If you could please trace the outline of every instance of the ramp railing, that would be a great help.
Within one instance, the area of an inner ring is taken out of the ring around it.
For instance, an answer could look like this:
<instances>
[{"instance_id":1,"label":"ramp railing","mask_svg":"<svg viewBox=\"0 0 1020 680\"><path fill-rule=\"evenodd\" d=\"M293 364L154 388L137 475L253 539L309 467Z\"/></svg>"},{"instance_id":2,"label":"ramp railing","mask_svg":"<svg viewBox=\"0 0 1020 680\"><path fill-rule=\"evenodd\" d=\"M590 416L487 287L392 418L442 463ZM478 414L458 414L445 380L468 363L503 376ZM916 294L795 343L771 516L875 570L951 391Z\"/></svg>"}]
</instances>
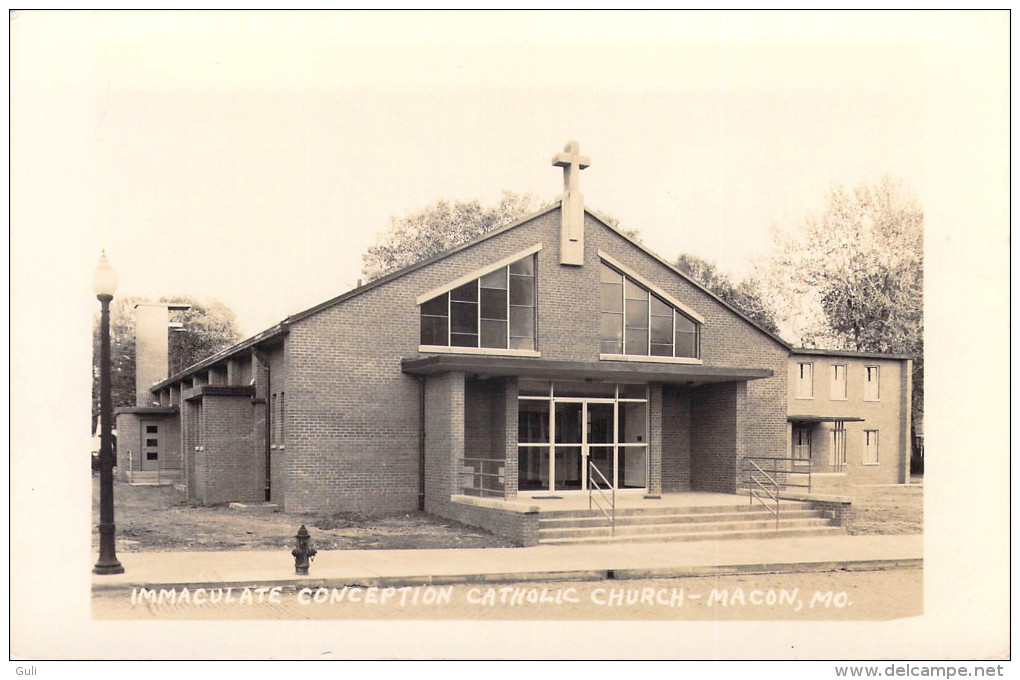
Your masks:
<instances>
[{"instance_id":1,"label":"ramp railing","mask_svg":"<svg viewBox=\"0 0 1020 680\"><path fill-rule=\"evenodd\" d=\"M610 523L611 536L615 537L615 489L590 458L588 464L588 481L589 511L597 508ZM611 493L607 497L606 490Z\"/></svg>"}]
</instances>

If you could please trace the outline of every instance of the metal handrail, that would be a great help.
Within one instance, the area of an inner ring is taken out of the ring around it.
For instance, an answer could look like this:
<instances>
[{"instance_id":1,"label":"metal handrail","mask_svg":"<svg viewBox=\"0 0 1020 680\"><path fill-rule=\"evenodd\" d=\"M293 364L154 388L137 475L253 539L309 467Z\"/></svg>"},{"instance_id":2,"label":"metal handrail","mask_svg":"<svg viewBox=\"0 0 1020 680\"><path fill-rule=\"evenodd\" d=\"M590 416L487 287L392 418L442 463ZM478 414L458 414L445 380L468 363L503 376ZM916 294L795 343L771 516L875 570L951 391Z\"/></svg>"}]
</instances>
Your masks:
<instances>
[{"instance_id":1,"label":"metal handrail","mask_svg":"<svg viewBox=\"0 0 1020 680\"><path fill-rule=\"evenodd\" d=\"M799 469L794 459L785 457L763 456L747 456L743 459L748 463L752 463L755 461L772 461L772 465L773 473L778 477L779 472L787 476L794 475L807 476L807 483L795 483L787 479L782 482L775 481L780 488L788 487L801 488L806 488L810 494L812 486L812 472L809 460L807 465L801 466L805 469ZM782 470L778 469L781 462L784 466Z\"/></svg>"},{"instance_id":2,"label":"metal handrail","mask_svg":"<svg viewBox=\"0 0 1020 680\"><path fill-rule=\"evenodd\" d=\"M595 465L593 461L589 459L588 464L589 473L588 477L589 505L589 511L593 510L593 504L610 522L611 536L615 538L615 488L607 479ZM594 500L593 489L599 492L603 500L611 504L609 513L599 502ZM611 489L611 499L606 497L605 493L592 474L592 472L596 473L608 489Z\"/></svg>"},{"instance_id":3,"label":"metal handrail","mask_svg":"<svg viewBox=\"0 0 1020 680\"><path fill-rule=\"evenodd\" d=\"M505 473L495 472L484 472L483 467L480 469L475 469L472 465L470 470L465 470L460 473L462 475L471 475L472 479L472 486L464 485L462 480L462 490L467 491L477 492L482 496L486 495L506 497L505 481L503 484L503 489L494 489L486 488L481 482L486 478L492 478L499 479L505 477ZM492 463L501 464L505 464L505 459L491 458L462 457L459 459L462 463L479 463L483 465ZM476 479L478 482L477 486L473 485Z\"/></svg>"},{"instance_id":4,"label":"metal handrail","mask_svg":"<svg viewBox=\"0 0 1020 680\"><path fill-rule=\"evenodd\" d=\"M749 483L749 503L753 505L755 499L759 501L776 519L776 529L779 530L780 496L780 486L777 481L756 463L753 460L745 459L755 470L766 478L772 485L772 491L762 483L761 479L755 476L753 471L749 471L748 479ZM758 490L751 485L752 482L775 503L774 509L770 507L766 501L758 494ZM773 469L773 473L777 472Z\"/></svg>"}]
</instances>

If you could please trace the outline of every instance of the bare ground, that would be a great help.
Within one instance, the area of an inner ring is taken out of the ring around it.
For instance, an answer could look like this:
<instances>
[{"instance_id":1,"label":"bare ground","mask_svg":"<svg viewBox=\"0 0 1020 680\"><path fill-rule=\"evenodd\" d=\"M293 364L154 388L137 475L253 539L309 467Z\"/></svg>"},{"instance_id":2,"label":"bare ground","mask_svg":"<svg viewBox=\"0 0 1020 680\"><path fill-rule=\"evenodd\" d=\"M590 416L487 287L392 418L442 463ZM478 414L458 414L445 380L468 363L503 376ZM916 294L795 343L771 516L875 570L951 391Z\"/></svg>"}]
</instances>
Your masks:
<instances>
[{"instance_id":1,"label":"bare ground","mask_svg":"<svg viewBox=\"0 0 1020 680\"><path fill-rule=\"evenodd\" d=\"M313 537L313 544L319 549L410 549L511 547L512 543L483 530L418 512L370 517L356 514L306 515L278 512L258 512L229 509L226 505L204 506L188 502L170 487L138 486L115 483L115 519L117 527L117 550L125 552L158 551L199 551L291 549L299 525L305 524ZM913 484L909 486L881 486L858 489L853 492L854 502L854 515L847 527L848 534L920 534L923 526L923 485ZM98 478L93 478L93 545L98 550ZM831 493L841 493L837 487Z\"/></svg>"},{"instance_id":2,"label":"bare ground","mask_svg":"<svg viewBox=\"0 0 1020 680\"><path fill-rule=\"evenodd\" d=\"M511 547L511 543L483 530L417 512L371 517L352 514L322 515L303 515L279 512L256 512L231 509L224 505L204 506L190 503L170 486L135 486L117 482L114 493L118 551L129 552L154 551L204 551L290 549L294 544L294 536L301 524L305 524L312 535L314 547L325 550L348 549L399 549ZM93 479L93 547L98 550L98 477Z\"/></svg>"},{"instance_id":3,"label":"bare ground","mask_svg":"<svg viewBox=\"0 0 1020 680\"><path fill-rule=\"evenodd\" d=\"M851 491L845 488L833 487L831 493L853 497L853 516L846 528L849 535L875 534L894 535L923 533L923 482L921 478L912 480L911 485L897 485L862 487Z\"/></svg>"}]
</instances>

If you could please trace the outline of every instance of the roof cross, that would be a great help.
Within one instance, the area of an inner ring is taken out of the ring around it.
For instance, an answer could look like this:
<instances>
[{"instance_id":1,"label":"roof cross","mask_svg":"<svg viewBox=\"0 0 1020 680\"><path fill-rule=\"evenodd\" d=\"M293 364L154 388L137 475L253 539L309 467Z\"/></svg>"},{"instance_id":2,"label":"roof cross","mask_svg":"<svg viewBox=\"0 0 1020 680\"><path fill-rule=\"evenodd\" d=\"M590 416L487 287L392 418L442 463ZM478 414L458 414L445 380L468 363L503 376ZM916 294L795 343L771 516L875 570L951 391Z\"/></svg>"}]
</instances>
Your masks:
<instances>
[{"instance_id":1,"label":"roof cross","mask_svg":"<svg viewBox=\"0 0 1020 680\"><path fill-rule=\"evenodd\" d=\"M580 155L579 144L577 141L571 141L565 146L564 151L557 154L552 160L552 165L564 168L564 192L570 191L575 192L579 190L579 177L580 171L590 166L590 157Z\"/></svg>"},{"instance_id":2,"label":"roof cross","mask_svg":"<svg viewBox=\"0 0 1020 680\"><path fill-rule=\"evenodd\" d=\"M564 168L564 188L561 206L560 263L567 265L584 265L584 260L584 216L583 197L579 190L579 172L590 165L590 158L580 154L578 141L570 141L552 160L552 165Z\"/></svg>"}]
</instances>

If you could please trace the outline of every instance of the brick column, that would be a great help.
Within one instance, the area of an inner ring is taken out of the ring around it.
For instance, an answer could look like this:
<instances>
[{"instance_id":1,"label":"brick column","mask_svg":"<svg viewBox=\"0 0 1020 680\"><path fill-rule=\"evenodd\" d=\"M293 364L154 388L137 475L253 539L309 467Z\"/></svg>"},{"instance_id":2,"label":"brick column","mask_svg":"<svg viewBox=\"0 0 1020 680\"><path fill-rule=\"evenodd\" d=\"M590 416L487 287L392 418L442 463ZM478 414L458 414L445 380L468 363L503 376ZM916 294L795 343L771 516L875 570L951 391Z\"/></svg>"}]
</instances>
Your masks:
<instances>
[{"instance_id":1,"label":"brick column","mask_svg":"<svg viewBox=\"0 0 1020 680\"><path fill-rule=\"evenodd\" d=\"M648 405L649 415L648 450L649 461L648 468L648 492L645 498L661 498L662 486L662 384L652 383L649 387L649 401Z\"/></svg>"},{"instance_id":2,"label":"brick column","mask_svg":"<svg viewBox=\"0 0 1020 680\"><path fill-rule=\"evenodd\" d=\"M517 377L508 377L504 384L504 416L505 450L504 485L506 498L512 498L518 496L518 483L519 479L518 466L518 386Z\"/></svg>"},{"instance_id":3,"label":"brick column","mask_svg":"<svg viewBox=\"0 0 1020 680\"><path fill-rule=\"evenodd\" d=\"M747 448L751 440L747 431L749 420L747 393L747 381L734 382L734 404L735 450L735 467L733 477L728 485L729 493L734 493L743 485L742 478L745 465L744 461L746 456L755 454Z\"/></svg>"},{"instance_id":4,"label":"brick column","mask_svg":"<svg viewBox=\"0 0 1020 680\"><path fill-rule=\"evenodd\" d=\"M464 418L464 376L461 372L426 377L425 394L426 461L425 474L426 511L442 513L442 507L448 503L450 495L462 493L457 461L463 457L465 437Z\"/></svg>"}]
</instances>

